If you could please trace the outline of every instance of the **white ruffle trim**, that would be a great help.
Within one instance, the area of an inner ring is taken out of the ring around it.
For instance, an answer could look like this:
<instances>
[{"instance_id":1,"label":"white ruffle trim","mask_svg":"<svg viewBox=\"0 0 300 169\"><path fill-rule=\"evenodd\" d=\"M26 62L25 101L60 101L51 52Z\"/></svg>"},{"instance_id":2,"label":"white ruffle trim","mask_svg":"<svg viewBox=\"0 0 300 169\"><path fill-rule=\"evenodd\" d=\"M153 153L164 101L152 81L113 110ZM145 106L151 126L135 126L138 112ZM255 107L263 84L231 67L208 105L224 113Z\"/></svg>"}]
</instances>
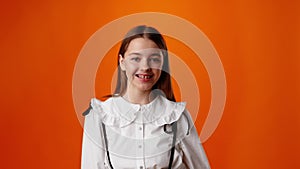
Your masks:
<instances>
[{"instance_id":1,"label":"white ruffle trim","mask_svg":"<svg viewBox=\"0 0 300 169\"><path fill-rule=\"evenodd\" d=\"M113 105L108 103L110 100L103 102L95 98L94 97L91 101L92 111L93 111L100 116L101 120L105 125L118 127L122 127L128 125L134 121L134 118L125 118L123 117L118 113L113 110ZM112 106L107 106L110 105Z\"/></svg>"},{"instance_id":2,"label":"white ruffle trim","mask_svg":"<svg viewBox=\"0 0 300 169\"><path fill-rule=\"evenodd\" d=\"M94 97L91 101L92 111L100 116L101 120L105 125L117 127L123 127L128 125L132 123L136 118L136 112L138 112L138 108L132 108L132 105L128 104L128 109L126 110L126 114L123 114L119 112L117 112L118 108L116 107L120 103L118 103L113 99L117 99L115 98L110 98L103 102L95 98ZM161 96L160 100L162 103L155 105L160 107L152 109L155 112L149 112L150 120L151 118L151 123L157 126L161 126L166 124L170 124L178 120L181 116L184 111L186 106L186 102L172 102ZM161 112L159 111L164 110ZM121 103L124 104L124 102Z\"/></svg>"},{"instance_id":3,"label":"white ruffle trim","mask_svg":"<svg viewBox=\"0 0 300 169\"><path fill-rule=\"evenodd\" d=\"M158 117L157 120L153 122L156 126L161 126L166 124L170 124L176 121L180 118L183 113L185 109L186 103L184 102L172 102L166 99L168 103L165 110L164 114L161 115L161 117Z\"/></svg>"}]
</instances>

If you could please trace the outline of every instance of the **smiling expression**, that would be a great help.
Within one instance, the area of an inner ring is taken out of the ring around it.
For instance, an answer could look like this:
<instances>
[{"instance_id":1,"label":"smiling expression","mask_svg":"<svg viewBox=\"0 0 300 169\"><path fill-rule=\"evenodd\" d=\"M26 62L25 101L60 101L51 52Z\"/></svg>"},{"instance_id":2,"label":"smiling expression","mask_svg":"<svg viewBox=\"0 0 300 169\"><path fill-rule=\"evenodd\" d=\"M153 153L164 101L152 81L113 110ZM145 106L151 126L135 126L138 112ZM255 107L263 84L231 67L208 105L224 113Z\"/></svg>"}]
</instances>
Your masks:
<instances>
[{"instance_id":1,"label":"smiling expression","mask_svg":"<svg viewBox=\"0 0 300 169\"><path fill-rule=\"evenodd\" d=\"M131 41L128 46L127 50L124 55L125 56L120 56L120 61L119 59L121 69L126 72L127 80L127 90L136 90L144 92L149 92L158 80L160 76L163 63L163 58L162 51L158 47L153 41L146 38L136 38Z\"/></svg>"}]
</instances>

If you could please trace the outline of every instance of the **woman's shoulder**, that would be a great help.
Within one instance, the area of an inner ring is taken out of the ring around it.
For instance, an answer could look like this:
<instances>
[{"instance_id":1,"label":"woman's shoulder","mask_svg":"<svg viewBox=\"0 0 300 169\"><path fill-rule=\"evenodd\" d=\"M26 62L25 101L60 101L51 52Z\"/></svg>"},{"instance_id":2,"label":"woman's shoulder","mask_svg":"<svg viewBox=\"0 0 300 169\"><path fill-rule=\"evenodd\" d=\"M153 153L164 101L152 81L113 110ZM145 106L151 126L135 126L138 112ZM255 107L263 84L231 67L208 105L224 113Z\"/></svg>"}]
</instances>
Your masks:
<instances>
[{"instance_id":1,"label":"woman's shoulder","mask_svg":"<svg viewBox=\"0 0 300 169\"><path fill-rule=\"evenodd\" d=\"M90 106L89 110L87 114L93 114L97 116L104 124L110 126L121 127L125 126L129 124L134 120L133 115L134 117L134 113L138 111L138 107L133 106L129 105L123 103L122 98L119 96L114 96L116 97L111 97L103 101L100 100L96 98L92 98L90 102Z\"/></svg>"},{"instance_id":2,"label":"woman's shoulder","mask_svg":"<svg viewBox=\"0 0 300 169\"><path fill-rule=\"evenodd\" d=\"M91 108L95 110L103 110L101 109L109 107L112 103L113 105L113 97L111 97L103 101L97 98L91 98L90 103Z\"/></svg>"},{"instance_id":3,"label":"woman's shoulder","mask_svg":"<svg viewBox=\"0 0 300 169\"><path fill-rule=\"evenodd\" d=\"M159 117L154 123L155 125L160 126L167 124L170 124L176 121L178 121L184 112L186 108L186 102L177 102L171 101L166 98L162 96L160 98L160 102L155 109L157 110L153 111L158 113Z\"/></svg>"}]
</instances>

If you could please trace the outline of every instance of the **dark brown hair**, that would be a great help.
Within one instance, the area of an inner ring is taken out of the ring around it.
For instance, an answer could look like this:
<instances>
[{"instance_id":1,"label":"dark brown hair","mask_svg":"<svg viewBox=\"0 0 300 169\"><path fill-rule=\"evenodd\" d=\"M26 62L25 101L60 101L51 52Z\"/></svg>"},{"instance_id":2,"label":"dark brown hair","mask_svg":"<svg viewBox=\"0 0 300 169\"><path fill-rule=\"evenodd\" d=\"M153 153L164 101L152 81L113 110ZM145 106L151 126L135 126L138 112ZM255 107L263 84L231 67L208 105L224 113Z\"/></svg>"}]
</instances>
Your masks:
<instances>
[{"instance_id":1,"label":"dark brown hair","mask_svg":"<svg viewBox=\"0 0 300 169\"><path fill-rule=\"evenodd\" d=\"M144 25L140 25L131 29L126 35L121 44L118 54L118 73L117 84L114 93L114 95L122 95L125 93L127 85L127 77L124 71L122 71L119 65L119 61L120 57L124 57L124 55L130 43L133 39L140 38L146 38L153 41L158 47L158 48L162 49L163 57L164 60L160 77L156 83L152 88L152 90L155 90L156 94L166 95L165 96L168 100L175 101L176 101L174 95L171 83L171 78L169 72L170 72L169 67L169 62L167 48L165 41L163 37L160 33L159 31L152 27L149 27ZM159 89L157 90L154 89Z\"/></svg>"}]
</instances>

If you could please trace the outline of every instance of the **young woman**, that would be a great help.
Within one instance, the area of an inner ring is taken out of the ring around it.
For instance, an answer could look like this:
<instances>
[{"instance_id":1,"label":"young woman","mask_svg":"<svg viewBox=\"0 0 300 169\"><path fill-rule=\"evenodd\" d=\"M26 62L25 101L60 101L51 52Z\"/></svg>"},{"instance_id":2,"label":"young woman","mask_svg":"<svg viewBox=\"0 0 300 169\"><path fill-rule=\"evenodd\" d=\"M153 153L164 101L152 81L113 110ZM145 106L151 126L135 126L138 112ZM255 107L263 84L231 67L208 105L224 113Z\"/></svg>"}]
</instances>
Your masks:
<instances>
[{"instance_id":1,"label":"young woman","mask_svg":"<svg viewBox=\"0 0 300 169\"><path fill-rule=\"evenodd\" d=\"M169 65L167 47L162 35L154 28L145 26L137 26L129 31L122 42L118 55L118 79L116 89L113 95L104 102L94 99L91 100L90 108L84 113L85 117L82 151L82 169L172 169L206 169L210 168L204 151L202 147L192 120L188 112L185 108L185 102L176 102L172 89L171 80L169 73Z\"/></svg>"}]
</instances>

